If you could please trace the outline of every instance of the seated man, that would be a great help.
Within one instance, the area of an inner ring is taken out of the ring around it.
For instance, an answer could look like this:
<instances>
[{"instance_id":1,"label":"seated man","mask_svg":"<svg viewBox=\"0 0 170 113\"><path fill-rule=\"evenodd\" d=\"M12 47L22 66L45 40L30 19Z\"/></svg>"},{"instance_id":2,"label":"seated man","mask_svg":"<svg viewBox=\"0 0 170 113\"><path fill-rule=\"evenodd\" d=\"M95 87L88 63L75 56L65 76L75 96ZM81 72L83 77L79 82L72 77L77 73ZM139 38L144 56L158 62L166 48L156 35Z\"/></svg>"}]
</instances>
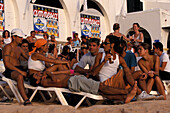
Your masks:
<instances>
[{"instance_id":1,"label":"seated man","mask_svg":"<svg viewBox=\"0 0 170 113\"><path fill-rule=\"evenodd\" d=\"M84 75L89 72L90 72L93 67L95 60L96 56L98 53L99 52L103 52L103 50L104 49L100 48L100 40L96 38L91 38L89 42L89 52L83 56L82 57L75 68L75 72L76 72L80 73ZM89 69L84 69L88 63L89 67Z\"/></svg>"},{"instance_id":2,"label":"seated man","mask_svg":"<svg viewBox=\"0 0 170 113\"><path fill-rule=\"evenodd\" d=\"M157 43L153 43L153 49L155 53L159 56L160 60L159 77L160 75L161 79L166 80L170 80L170 62L169 57L167 53L163 52L163 44L160 42L155 42Z\"/></svg>"},{"instance_id":3,"label":"seated man","mask_svg":"<svg viewBox=\"0 0 170 113\"><path fill-rule=\"evenodd\" d=\"M120 47L120 42L118 39L111 35L108 35L104 43L104 51L106 51L102 53L98 53L98 54L96 57L94 67L92 74L93 76L97 76L97 77L100 81L101 82L112 87L117 88L126 88L126 83L129 83L132 87L135 83L135 81L132 75L131 71L128 67L124 59L116 53L122 53L123 49L123 48ZM142 91L138 88L137 87L138 100L147 100L154 99L154 97L149 95L145 92L140 92ZM121 65L123 68L123 70L121 68L118 72L119 65ZM123 72L123 71L126 79L124 81ZM135 73L138 74L142 74L142 72L138 72L140 73Z\"/></svg>"},{"instance_id":4,"label":"seated man","mask_svg":"<svg viewBox=\"0 0 170 113\"><path fill-rule=\"evenodd\" d=\"M26 72L21 69L23 69L20 63L20 56L22 56L27 59L28 59L28 57L25 53L23 49L21 49L18 45L22 43L23 37L25 37L25 35L21 29L16 28L11 31L12 42L9 44L5 45L4 49L3 50L3 61L6 69L4 73L7 78L11 78L17 81L17 86L20 93L25 102L24 101L24 105L26 105L31 104L31 103L28 98L25 91L23 81L24 83L23 78L28 76Z\"/></svg>"},{"instance_id":5,"label":"seated man","mask_svg":"<svg viewBox=\"0 0 170 113\"><path fill-rule=\"evenodd\" d=\"M22 43L20 46L24 51L27 55L28 57L29 55L29 51L28 46L29 44L27 40L25 38L24 40L23 38ZM28 59L27 59L22 56L20 56L20 62L22 67L23 65L23 68L26 72L28 69Z\"/></svg>"}]
</instances>

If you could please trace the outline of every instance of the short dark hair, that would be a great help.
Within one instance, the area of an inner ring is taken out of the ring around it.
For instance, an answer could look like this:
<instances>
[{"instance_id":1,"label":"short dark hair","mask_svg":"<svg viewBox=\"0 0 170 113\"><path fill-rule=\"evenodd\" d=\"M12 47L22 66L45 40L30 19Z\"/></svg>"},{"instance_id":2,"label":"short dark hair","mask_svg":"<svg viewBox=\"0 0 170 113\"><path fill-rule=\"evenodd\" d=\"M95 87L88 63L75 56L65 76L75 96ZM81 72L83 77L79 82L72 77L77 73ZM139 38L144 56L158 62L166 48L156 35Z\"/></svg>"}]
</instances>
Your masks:
<instances>
[{"instance_id":1,"label":"short dark hair","mask_svg":"<svg viewBox=\"0 0 170 113\"><path fill-rule=\"evenodd\" d=\"M41 85L36 83L37 81L38 80L33 77L34 75L33 73L32 76L31 74L29 78L30 80L30 85L34 86L35 87L39 85Z\"/></svg>"},{"instance_id":2,"label":"short dark hair","mask_svg":"<svg viewBox=\"0 0 170 113\"><path fill-rule=\"evenodd\" d=\"M133 23L133 25L137 25L137 27L139 27L140 29L140 27L139 23Z\"/></svg>"},{"instance_id":3,"label":"short dark hair","mask_svg":"<svg viewBox=\"0 0 170 113\"><path fill-rule=\"evenodd\" d=\"M83 35L82 34L81 39L86 39L86 37L87 36Z\"/></svg>"},{"instance_id":4,"label":"short dark hair","mask_svg":"<svg viewBox=\"0 0 170 113\"><path fill-rule=\"evenodd\" d=\"M21 44L19 44L20 48L22 44L27 43L29 46L29 42L25 39L23 39Z\"/></svg>"},{"instance_id":5,"label":"short dark hair","mask_svg":"<svg viewBox=\"0 0 170 113\"><path fill-rule=\"evenodd\" d=\"M114 31L119 29L120 27L118 23L116 23L113 25L113 29Z\"/></svg>"},{"instance_id":6,"label":"short dark hair","mask_svg":"<svg viewBox=\"0 0 170 113\"><path fill-rule=\"evenodd\" d=\"M2 37L5 38L5 33L8 32L8 37L10 37L10 32L8 30L4 30L2 34Z\"/></svg>"},{"instance_id":7,"label":"short dark hair","mask_svg":"<svg viewBox=\"0 0 170 113\"><path fill-rule=\"evenodd\" d=\"M49 36L48 33L44 33L43 36L45 36L46 34L48 40Z\"/></svg>"},{"instance_id":8,"label":"short dark hair","mask_svg":"<svg viewBox=\"0 0 170 113\"><path fill-rule=\"evenodd\" d=\"M120 50L121 46L120 48L120 42L119 37L112 35L108 35L105 37L110 39L109 40L110 44L114 43L114 47L113 48L116 52L121 54L122 52L122 48L120 52Z\"/></svg>"},{"instance_id":9,"label":"short dark hair","mask_svg":"<svg viewBox=\"0 0 170 113\"><path fill-rule=\"evenodd\" d=\"M152 44L158 49L159 47L160 51L164 52L163 51L163 44L160 42L156 42Z\"/></svg>"},{"instance_id":10,"label":"short dark hair","mask_svg":"<svg viewBox=\"0 0 170 113\"><path fill-rule=\"evenodd\" d=\"M125 40L121 40L123 41L120 41L120 43L123 48L126 47L125 51L127 48L127 44Z\"/></svg>"},{"instance_id":11,"label":"short dark hair","mask_svg":"<svg viewBox=\"0 0 170 113\"><path fill-rule=\"evenodd\" d=\"M98 47L100 43L100 40L97 38L91 38L89 41L89 43L93 42L97 44Z\"/></svg>"},{"instance_id":12,"label":"short dark hair","mask_svg":"<svg viewBox=\"0 0 170 113\"><path fill-rule=\"evenodd\" d=\"M33 31L30 32L30 34L35 33L34 29Z\"/></svg>"},{"instance_id":13,"label":"short dark hair","mask_svg":"<svg viewBox=\"0 0 170 113\"><path fill-rule=\"evenodd\" d=\"M73 37L67 37L67 41L70 41L72 38Z\"/></svg>"},{"instance_id":14,"label":"short dark hair","mask_svg":"<svg viewBox=\"0 0 170 113\"><path fill-rule=\"evenodd\" d=\"M74 35L74 39L77 34L78 36L78 33L75 33Z\"/></svg>"},{"instance_id":15,"label":"short dark hair","mask_svg":"<svg viewBox=\"0 0 170 113\"><path fill-rule=\"evenodd\" d=\"M66 55L70 54L66 51L69 49L70 51L70 47L66 45L63 47L62 53L60 54Z\"/></svg>"}]
</instances>

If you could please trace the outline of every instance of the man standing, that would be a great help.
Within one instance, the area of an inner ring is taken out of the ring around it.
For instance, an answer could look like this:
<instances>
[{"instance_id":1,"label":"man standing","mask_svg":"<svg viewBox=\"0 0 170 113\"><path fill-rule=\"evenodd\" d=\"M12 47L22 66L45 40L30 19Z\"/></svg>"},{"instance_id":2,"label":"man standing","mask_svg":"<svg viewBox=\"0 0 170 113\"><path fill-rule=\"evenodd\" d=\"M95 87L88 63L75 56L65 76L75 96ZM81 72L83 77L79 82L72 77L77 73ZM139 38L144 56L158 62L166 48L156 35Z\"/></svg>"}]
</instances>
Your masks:
<instances>
[{"instance_id":1,"label":"man standing","mask_svg":"<svg viewBox=\"0 0 170 113\"><path fill-rule=\"evenodd\" d=\"M7 78L9 78L13 79L17 81L17 86L20 93L24 100L24 105L31 104L31 103L28 98L25 91L24 87L23 78L27 76L27 73L22 70L22 66L20 64L20 59L19 61L20 56L22 56L26 58L27 60L28 58L28 57L25 53L23 49L21 49L18 45L22 43L23 37L25 37L26 36L21 29L16 28L11 31L12 42L11 43L6 45L3 50L3 61L6 69L4 73Z\"/></svg>"},{"instance_id":2,"label":"man standing","mask_svg":"<svg viewBox=\"0 0 170 113\"><path fill-rule=\"evenodd\" d=\"M91 70L93 67L95 61L96 55L99 53L97 52L102 52L103 50L104 49L100 48L100 40L96 38L91 38L89 42L89 51L91 52L89 52L82 57L75 68L75 72L77 72L81 74L86 74L91 71ZM84 69L88 63L89 67L89 69Z\"/></svg>"},{"instance_id":3,"label":"man standing","mask_svg":"<svg viewBox=\"0 0 170 113\"><path fill-rule=\"evenodd\" d=\"M169 57L167 53L163 52L163 44L160 42L155 42L157 43L153 43L153 49L156 54L160 57L160 66L159 71L160 69L159 74L161 78L161 79L166 80L170 80L170 64Z\"/></svg>"}]
</instances>

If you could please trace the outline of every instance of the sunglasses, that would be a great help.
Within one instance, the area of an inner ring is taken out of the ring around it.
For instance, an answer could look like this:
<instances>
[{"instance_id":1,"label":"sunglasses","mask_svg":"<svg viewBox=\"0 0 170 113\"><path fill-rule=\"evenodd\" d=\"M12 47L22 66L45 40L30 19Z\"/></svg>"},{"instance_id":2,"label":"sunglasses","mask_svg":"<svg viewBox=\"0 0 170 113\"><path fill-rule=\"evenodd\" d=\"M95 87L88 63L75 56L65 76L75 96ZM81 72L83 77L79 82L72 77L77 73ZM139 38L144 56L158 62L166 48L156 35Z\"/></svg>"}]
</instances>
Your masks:
<instances>
[{"instance_id":1,"label":"sunglasses","mask_svg":"<svg viewBox=\"0 0 170 113\"><path fill-rule=\"evenodd\" d=\"M106 45L111 43L105 42L102 43Z\"/></svg>"},{"instance_id":2,"label":"sunglasses","mask_svg":"<svg viewBox=\"0 0 170 113\"><path fill-rule=\"evenodd\" d=\"M29 47L27 46L21 46L24 47Z\"/></svg>"},{"instance_id":3,"label":"sunglasses","mask_svg":"<svg viewBox=\"0 0 170 113\"><path fill-rule=\"evenodd\" d=\"M138 48L138 50L142 50L142 48Z\"/></svg>"}]
</instances>

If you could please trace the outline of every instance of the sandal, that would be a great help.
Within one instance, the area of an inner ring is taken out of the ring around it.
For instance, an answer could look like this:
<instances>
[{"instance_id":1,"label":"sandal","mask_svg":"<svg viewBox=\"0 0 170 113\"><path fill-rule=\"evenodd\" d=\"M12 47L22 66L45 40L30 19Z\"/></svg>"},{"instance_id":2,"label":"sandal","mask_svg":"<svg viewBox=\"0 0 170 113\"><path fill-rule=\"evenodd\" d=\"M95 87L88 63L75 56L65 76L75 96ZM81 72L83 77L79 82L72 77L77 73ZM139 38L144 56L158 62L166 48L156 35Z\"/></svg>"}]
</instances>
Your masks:
<instances>
[{"instance_id":1,"label":"sandal","mask_svg":"<svg viewBox=\"0 0 170 113\"><path fill-rule=\"evenodd\" d=\"M23 104L24 104L24 106L28 105L32 105L32 104L29 99L26 99Z\"/></svg>"}]
</instances>

